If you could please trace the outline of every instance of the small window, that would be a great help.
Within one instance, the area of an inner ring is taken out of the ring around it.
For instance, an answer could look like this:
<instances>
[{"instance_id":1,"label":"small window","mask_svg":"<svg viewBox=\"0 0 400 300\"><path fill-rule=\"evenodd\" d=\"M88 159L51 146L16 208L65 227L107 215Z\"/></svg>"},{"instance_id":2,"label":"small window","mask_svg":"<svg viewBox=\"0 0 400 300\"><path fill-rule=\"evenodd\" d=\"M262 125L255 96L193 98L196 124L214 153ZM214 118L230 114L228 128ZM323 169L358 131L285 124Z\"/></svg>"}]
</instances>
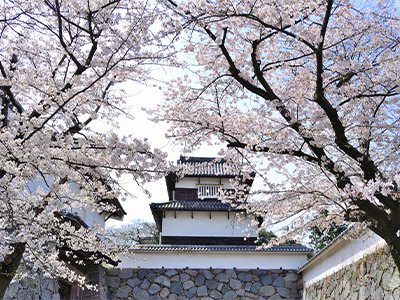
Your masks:
<instances>
[{"instance_id":1,"label":"small window","mask_svg":"<svg viewBox=\"0 0 400 300\"><path fill-rule=\"evenodd\" d=\"M198 197L201 198L218 198L220 195L220 189L222 185L218 184L201 184L199 185L198 186Z\"/></svg>"}]
</instances>

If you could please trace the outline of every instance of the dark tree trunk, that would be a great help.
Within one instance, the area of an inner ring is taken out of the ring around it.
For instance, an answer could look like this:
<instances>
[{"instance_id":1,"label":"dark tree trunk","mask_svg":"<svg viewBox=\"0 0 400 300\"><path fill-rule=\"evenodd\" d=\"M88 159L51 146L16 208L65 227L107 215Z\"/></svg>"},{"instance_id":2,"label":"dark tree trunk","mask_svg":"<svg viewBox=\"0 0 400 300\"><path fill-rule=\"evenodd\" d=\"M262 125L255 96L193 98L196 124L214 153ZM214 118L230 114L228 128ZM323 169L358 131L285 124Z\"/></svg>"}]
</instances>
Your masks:
<instances>
[{"instance_id":1,"label":"dark tree trunk","mask_svg":"<svg viewBox=\"0 0 400 300\"><path fill-rule=\"evenodd\" d=\"M390 232L385 236L383 237L388 245L391 255L396 266L399 272L400 272L400 239L397 235L397 233L390 233Z\"/></svg>"},{"instance_id":2,"label":"dark tree trunk","mask_svg":"<svg viewBox=\"0 0 400 300\"><path fill-rule=\"evenodd\" d=\"M0 265L0 300L3 299L5 293L11 281L15 275L20 264L23 255L25 250L25 244L19 243L14 245L14 252L11 254L5 257L4 261Z\"/></svg>"},{"instance_id":3,"label":"dark tree trunk","mask_svg":"<svg viewBox=\"0 0 400 300\"><path fill-rule=\"evenodd\" d=\"M397 268L398 272L400 273L400 249L396 249L396 247L390 246L389 245L390 249L390 252L393 259Z\"/></svg>"},{"instance_id":4,"label":"dark tree trunk","mask_svg":"<svg viewBox=\"0 0 400 300\"><path fill-rule=\"evenodd\" d=\"M397 217L390 216L387 220L383 219L379 222L378 218L374 218L378 221L375 226L368 227L375 233L385 240L389 248L390 253L397 268L400 273L400 239L397 235L397 231L399 220L398 222Z\"/></svg>"}]
</instances>

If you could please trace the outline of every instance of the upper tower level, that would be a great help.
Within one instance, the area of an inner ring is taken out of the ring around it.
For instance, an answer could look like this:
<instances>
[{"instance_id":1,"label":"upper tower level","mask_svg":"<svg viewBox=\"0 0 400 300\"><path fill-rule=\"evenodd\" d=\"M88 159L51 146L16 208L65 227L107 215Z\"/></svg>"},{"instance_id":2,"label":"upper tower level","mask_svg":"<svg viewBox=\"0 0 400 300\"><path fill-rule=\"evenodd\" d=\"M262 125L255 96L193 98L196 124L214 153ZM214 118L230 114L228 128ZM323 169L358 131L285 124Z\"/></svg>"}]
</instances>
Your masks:
<instances>
[{"instance_id":1,"label":"upper tower level","mask_svg":"<svg viewBox=\"0 0 400 300\"><path fill-rule=\"evenodd\" d=\"M252 214L247 214L246 209L238 203L233 202L246 200L247 193L253 182L254 174L242 174L240 169L233 164L223 159L191 157L180 157L177 163L178 169L177 173L170 173L166 178L169 201L162 203L151 203L150 207L157 225L161 233L161 244L182 245L254 245L257 238L257 226L262 222L262 218ZM234 187L236 180L243 181L245 193L241 193L240 199L238 192ZM221 201L221 193L228 194L231 202Z\"/></svg>"},{"instance_id":2,"label":"upper tower level","mask_svg":"<svg viewBox=\"0 0 400 300\"><path fill-rule=\"evenodd\" d=\"M166 181L168 192L169 201L184 201L207 200L214 200L219 199L221 191L233 191L231 179L237 178L237 179L245 181L243 183L250 188L253 182L253 179L245 179L239 168L233 164L223 159L199 157L185 157L181 156L177 163L180 170L183 174L183 177L178 177L177 173L171 173L166 177ZM255 174L250 174L250 177L253 178Z\"/></svg>"}]
</instances>

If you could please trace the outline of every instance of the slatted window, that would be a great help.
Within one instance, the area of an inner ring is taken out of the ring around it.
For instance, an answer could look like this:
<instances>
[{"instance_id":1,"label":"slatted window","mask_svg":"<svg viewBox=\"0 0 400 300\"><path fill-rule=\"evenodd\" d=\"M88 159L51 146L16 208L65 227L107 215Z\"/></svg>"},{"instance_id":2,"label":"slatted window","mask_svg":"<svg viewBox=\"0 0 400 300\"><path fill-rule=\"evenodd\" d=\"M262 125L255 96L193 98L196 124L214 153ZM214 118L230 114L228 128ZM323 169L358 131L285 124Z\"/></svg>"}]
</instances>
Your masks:
<instances>
[{"instance_id":1,"label":"slatted window","mask_svg":"<svg viewBox=\"0 0 400 300\"><path fill-rule=\"evenodd\" d=\"M219 194L221 186L220 184L201 184L199 185L198 186L198 197L201 198L215 198L219 197L220 193Z\"/></svg>"}]
</instances>

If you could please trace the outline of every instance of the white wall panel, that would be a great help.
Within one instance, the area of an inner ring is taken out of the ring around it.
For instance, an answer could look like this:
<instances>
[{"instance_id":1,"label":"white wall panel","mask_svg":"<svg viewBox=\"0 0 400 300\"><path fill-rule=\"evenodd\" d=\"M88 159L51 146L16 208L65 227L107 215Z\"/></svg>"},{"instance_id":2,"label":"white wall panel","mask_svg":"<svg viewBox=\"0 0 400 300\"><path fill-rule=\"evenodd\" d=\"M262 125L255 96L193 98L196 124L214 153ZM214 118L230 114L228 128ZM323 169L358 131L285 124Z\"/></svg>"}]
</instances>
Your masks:
<instances>
[{"instance_id":1,"label":"white wall panel","mask_svg":"<svg viewBox=\"0 0 400 300\"><path fill-rule=\"evenodd\" d=\"M229 212L229 220L228 217L228 212L211 212L211 219L210 216L210 212L196 211L193 212L193 219L191 211L177 211L176 214L172 211L167 211L163 220L162 231L162 235L167 236L240 236L246 236L257 237L257 225L251 225L252 220L254 220L254 216L247 215L247 217L242 213L239 214L234 212Z\"/></svg>"}]
</instances>

